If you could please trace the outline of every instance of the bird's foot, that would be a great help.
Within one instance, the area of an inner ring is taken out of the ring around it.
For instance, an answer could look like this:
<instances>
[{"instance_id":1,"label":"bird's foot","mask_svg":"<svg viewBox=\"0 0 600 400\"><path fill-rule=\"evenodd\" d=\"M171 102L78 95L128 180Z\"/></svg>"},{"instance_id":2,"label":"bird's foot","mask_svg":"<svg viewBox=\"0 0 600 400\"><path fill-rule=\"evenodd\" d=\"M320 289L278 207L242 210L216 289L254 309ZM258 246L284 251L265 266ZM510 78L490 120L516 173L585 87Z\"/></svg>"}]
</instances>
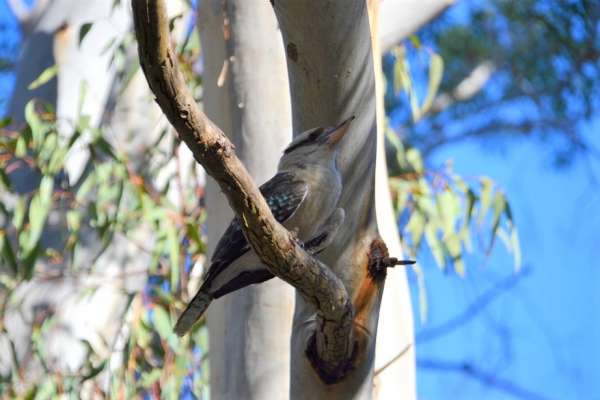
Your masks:
<instances>
[{"instance_id":1,"label":"bird's foot","mask_svg":"<svg viewBox=\"0 0 600 400\"><path fill-rule=\"evenodd\" d=\"M298 238L298 234L299 230L297 226L289 231L296 242L300 247L304 248L304 242L303 242Z\"/></svg>"}]
</instances>

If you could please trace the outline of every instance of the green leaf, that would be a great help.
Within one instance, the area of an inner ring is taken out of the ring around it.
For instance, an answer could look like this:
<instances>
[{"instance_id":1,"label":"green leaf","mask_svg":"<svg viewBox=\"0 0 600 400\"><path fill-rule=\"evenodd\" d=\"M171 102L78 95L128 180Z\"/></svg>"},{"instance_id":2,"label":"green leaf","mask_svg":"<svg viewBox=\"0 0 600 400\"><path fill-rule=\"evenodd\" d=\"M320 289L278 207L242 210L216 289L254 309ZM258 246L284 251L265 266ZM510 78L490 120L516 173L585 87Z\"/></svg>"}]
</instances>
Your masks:
<instances>
[{"instance_id":1,"label":"green leaf","mask_svg":"<svg viewBox=\"0 0 600 400\"><path fill-rule=\"evenodd\" d=\"M81 27L79 33L79 41L78 45L81 46L81 44L86 35L88 34L92 27L93 23L84 23Z\"/></svg>"},{"instance_id":2,"label":"green leaf","mask_svg":"<svg viewBox=\"0 0 600 400\"><path fill-rule=\"evenodd\" d=\"M442 78L443 74L444 64L442 57L435 53L430 54L429 71L429 77L427 93L426 97L420 109L418 114L418 118L415 118L415 123L424 115L428 112L432 105L434 101L440 85Z\"/></svg>"},{"instance_id":3,"label":"green leaf","mask_svg":"<svg viewBox=\"0 0 600 400\"><path fill-rule=\"evenodd\" d=\"M49 209L51 204L51 200L53 192L54 186L54 176L46 175L41 178L39 193L41 205Z\"/></svg>"},{"instance_id":4,"label":"green leaf","mask_svg":"<svg viewBox=\"0 0 600 400\"><path fill-rule=\"evenodd\" d=\"M174 294L171 292L164 291L158 284L151 286L152 293L154 293L162 303L169 304L173 304L176 300Z\"/></svg>"},{"instance_id":5,"label":"green leaf","mask_svg":"<svg viewBox=\"0 0 600 400\"><path fill-rule=\"evenodd\" d=\"M77 117L77 123L76 125L80 128L88 128L89 124L90 116L83 116L82 113L84 102L86 96L87 88L87 84L85 80L82 80L80 86L79 91L79 95ZM83 123L82 119L86 117L88 118Z\"/></svg>"},{"instance_id":6,"label":"green leaf","mask_svg":"<svg viewBox=\"0 0 600 400\"><path fill-rule=\"evenodd\" d=\"M469 188L466 195L466 202L464 218L463 223L461 230L464 234L469 230L471 218L473 211L474 206L476 199L474 192Z\"/></svg>"},{"instance_id":7,"label":"green leaf","mask_svg":"<svg viewBox=\"0 0 600 400\"><path fill-rule=\"evenodd\" d=\"M25 255L28 255L38 244L49 213L54 183L52 176L44 176L41 181L39 191L33 198L29 206L29 235L27 243L23 249Z\"/></svg>"},{"instance_id":8,"label":"green leaf","mask_svg":"<svg viewBox=\"0 0 600 400\"><path fill-rule=\"evenodd\" d=\"M16 203L13 212L13 223L18 233L22 230L26 212L26 200L24 197L20 197Z\"/></svg>"},{"instance_id":9,"label":"green leaf","mask_svg":"<svg viewBox=\"0 0 600 400\"><path fill-rule=\"evenodd\" d=\"M415 194L415 201L417 206L422 209L428 220L432 221L436 224L440 224L440 218L439 211L434 201L432 196L433 190L427 180L423 178L419 178L417 187L418 189Z\"/></svg>"},{"instance_id":10,"label":"green leaf","mask_svg":"<svg viewBox=\"0 0 600 400\"><path fill-rule=\"evenodd\" d=\"M392 50L392 54L395 56L395 60L393 74L394 92L396 96L403 87L405 74L403 70L405 66L402 62L405 58L406 54L406 50L402 47L398 46Z\"/></svg>"},{"instance_id":11,"label":"green leaf","mask_svg":"<svg viewBox=\"0 0 600 400\"><path fill-rule=\"evenodd\" d=\"M404 156L405 152L404 146L398 136L393 130L388 128L386 123L385 135L389 142L394 147L396 155L396 160L401 169L406 169L406 160Z\"/></svg>"},{"instance_id":12,"label":"green leaf","mask_svg":"<svg viewBox=\"0 0 600 400\"><path fill-rule=\"evenodd\" d=\"M409 202L409 191L405 189L399 187L396 191L396 201L394 207L395 205L396 216L399 217L402 212L407 208L408 200Z\"/></svg>"},{"instance_id":13,"label":"green leaf","mask_svg":"<svg viewBox=\"0 0 600 400\"><path fill-rule=\"evenodd\" d=\"M92 189L95 187L98 181L98 174L97 176L98 169L89 175L85 180L76 193L75 200L79 203L83 202Z\"/></svg>"},{"instance_id":14,"label":"green leaf","mask_svg":"<svg viewBox=\"0 0 600 400\"><path fill-rule=\"evenodd\" d=\"M57 385L52 378L48 378L37 384L37 391L36 389L34 400L41 400L53 398L57 398L59 394Z\"/></svg>"},{"instance_id":15,"label":"green leaf","mask_svg":"<svg viewBox=\"0 0 600 400\"><path fill-rule=\"evenodd\" d=\"M149 372L143 372L141 378L140 383L141 387L146 388L148 388L155 382L160 378L163 371L162 369L156 368L158 369L154 369Z\"/></svg>"},{"instance_id":16,"label":"green leaf","mask_svg":"<svg viewBox=\"0 0 600 400\"><path fill-rule=\"evenodd\" d=\"M167 249L169 257L170 263L171 288L177 287L180 278L179 273L180 269L179 261L180 263L180 245L178 235L178 230L174 225L170 225L167 230Z\"/></svg>"},{"instance_id":17,"label":"green leaf","mask_svg":"<svg viewBox=\"0 0 600 400\"><path fill-rule=\"evenodd\" d=\"M2 117L4 118L0 118L0 129L7 127L7 126L12 124L14 122L14 118L12 117Z\"/></svg>"},{"instance_id":18,"label":"green leaf","mask_svg":"<svg viewBox=\"0 0 600 400\"><path fill-rule=\"evenodd\" d=\"M41 252L41 246L39 242L37 242L34 248L29 250L27 253L23 252L20 256L20 265L22 268L23 272L22 276L24 280L29 280L34 277L35 265L37 259ZM21 232L24 233L30 233L28 232Z\"/></svg>"},{"instance_id":19,"label":"green leaf","mask_svg":"<svg viewBox=\"0 0 600 400\"><path fill-rule=\"evenodd\" d=\"M101 51L100 54L101 56L107 53L113 46L116 41L116 38L112 38L112 39L108 41L108 42L105 46Z\"/></svg>"},{"instance_id":20,"label":"green leaf","mask_svg":"<svg viewBox=\"0 0 600 400\"><path fill-rule=\"evenodd\" d=\"M480 212L476 222L476 227L479 228L491 204L493 187L493 181L485 176L480 179L481 186L480 203L481 203Z\"/></svg>"},{"instance_id":21,"label":"green leaf","mask_svg":"<svg viewBox=\"0 0 600 400\"><path fill-rule=\"evenodd\" d=\"M192 338L192 342L196 344L205 351L209 351L208 330L204 324L206 319L202 319L202 323L195 324L194 326L200 329L196 329L192 328L191 334Z\"/></svg>"},{"instance_id":22,"label":"green leaf","mask_svg":"<svg viewBox=\"0 0 600 400\"><path fill-rule=\"evenodd\" d=\"M444 236L450 236L455 234L455 231L460 212L460 200L457 194L448 186L442 193L436 196L439 213L442 219L442 221Z\"/></svg>"},{"instance_id":23,"label":"green leaf","mask_svg":"<svg viewBox=\"0 0 600 400\"><path fill-rule=\"evenodd\" d=\"M76 232L80 230L81 226L81 222L83 217L83 214L81 210L76 209L72 209L72 210L67 211L66 215L67 225L70 231Z\"/></svg>"},{"instance_id":24,"label":"green leaf","mask_svg":"<svg viewBox=\"0 0 600 400\"><path fill-rule=\"evenodd\" d=\"M419 150L415 148L410 148L406 151L405 155L406 159L409 163L414 169L416 173L422 173L424 170L424 166L422 156Z\"/></svg>"},{"instance_id":25,"label":"green leaf","mask_svg":"<svg viewBox=\"0 0 600 400\"><path fill-rule=\"evenodd\" d=\"M491 238L487 253L488 255L491 251L493 246L500 221L501 216L504 211L505 213L506 199L502 191L498 191L494 197L493 203L494 215L493 224L492 222Z\"/></svg>"},{"instance_id":26,"label":"green leaf","mask_svg":"<svg viewBox=\"0 0 600 400\"><path fill-rule=\"evenodd\" d=\"M424 229L425 237L437 265L441 268L445 268L445 256L444 258L445 251L445 247L443 243L439 240L436 234L436 229L434 225L428 223Z\"/></svg>"},{"instance_id":27,"label":"green leaf","mask_svg":"<svg viewBox=\"0 0 600 400\"><path fill-rule=\"evenodd\" d=\"M171 321L169 313L163 308L159 306L155 305L152 311L152 322L158 333L161 338L166 340L170 336L173 334Z\"/></svg>"},{"instance_id":28,"label":"green leaf","mask_svg":"<svg viewBox=\"0 0 600 400\"><path fill-rule=\"evenodd\" d=\"M18 274L18 265L8 237L5 231L0 229L0 253L4 261L3 265L8 265L14 274Z\"/></svg>"},{"instance_id":29,"label":"green leaf","mask_svg":"<svg viewBox=\"0 0 600 400\"><path fill-rule=\"evenodd\" d=\"M403 73L403 87L407 92L414 122L417 122L420 118L420 109L418 103L418 99L415 91L413 87L413 79L410 70L410 66L407 60L405 58L403 61L404 66Z\"/></svg>"},{"instance_id":30,"label":"green leaf","mask_svg":"<svg viewBox=\"0 0 600 400\"><path fill-rule=\"evenodd\" d=\"M405 228L407 232L411 233L412 242L414 247L414 255L418 252L423 235L426 220L425 217L419 209L415 209L412 213L408 223Z\"/></svg>"},{"instance_id":31,"label":"green leaf","mask_svg":"<svg viewBox=\"0 0 600 400\"><path fill-rule=\"evenodd\" d=\"M418 51L419 49L420 51L421 45L419 38L417 36L413 34L414 35L410 35L409 38L411 42L415 47Z\"/></svg>"},{"instance_id":32,"label":"green leaf","mask_svg":"<svg viewBox=\"0 0 600 400\"><path fill-rule=\"evenodd\" d=\"M454 235L446 239L446 247L449 254L451 258L454 269L459 276L464 277L465 273L465 268L461 253L462 251L459 236Z\"/></svg>"},{"instance_id":33,"label":"green leaf","mask_svg":"<svg viewBox=\"0 0 600 400\"><path fill-rule=\"evenodd\" d=\"M30 128L34 146L35 149L39 149L41 146L43 141L44 135L43 123L36 111L35 106L36 102L34 98L34 100L29 101L25 107L24 113L25 119L28 124Z\"/></svg>"},{"instance_id":34,"label":"green leaf","mask_svg":"<svg viewBox=\"0 0 600 400\"><path fill-rule=\"evenodd\" d=\"M32 82L28 87L29 90L33 90L47 83L57 75L59 68L58 64L53 66L49 67L41 73L39 77Z\"/></svg>"},{"instance_id":35,"label":"green leaf","mask_svg":"<svg viewBox=\"0 0 600 400\"><path fill-rule=\"evenodd\" d=\"M19 158L24 158L27 154L27 145L28 147L27 138L22 133L17 139L16 143L15 152L15 156Z\"/></svg>"},{"instance_id":36,"label":"green leaf","mask_svg":"<svg viewBox=\"0 0 600 400\"><path fill-rule=\"evenodd\" d=\"M186 222L187 236L190 240L190 246L188 250L193 254L199 254L197 253L205 254L204 244L200 237L199 232L199 227L191 222Z\"/></svg>"},{"instance_id":37,"label":"green leaf","mask_svg":"<svg viewBox=\"0 0 600 400\"><path fill-rule=\"evenodd\" d=\"M160 337L168 343L171 348L175 351L177 351L179 347L179 342L177 336L173 333L172 329L172 325L169 313L163 308L159 306L154 306L152 316L152 321Z\"/></svg>"}]
</instances>

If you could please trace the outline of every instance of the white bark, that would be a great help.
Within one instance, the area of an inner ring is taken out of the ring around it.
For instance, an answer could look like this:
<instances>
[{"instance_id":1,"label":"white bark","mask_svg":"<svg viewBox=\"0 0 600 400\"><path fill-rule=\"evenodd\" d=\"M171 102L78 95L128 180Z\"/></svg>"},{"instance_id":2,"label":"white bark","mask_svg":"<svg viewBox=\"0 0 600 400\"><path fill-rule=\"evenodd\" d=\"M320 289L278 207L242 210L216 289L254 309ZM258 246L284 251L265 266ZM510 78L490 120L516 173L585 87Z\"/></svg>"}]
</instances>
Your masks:
<instances>
[{"instance_id":1,"label":"white bark","mask_svg":"<svg viewBox=\"0 0 600 400\"><path fill-rule=\"evenodd\" d=\"M382 370L374 378L374 394L376 399L404 399L408 400L416 398L416 372L412 307L405 267L400 266L388 271L381 308L381 315L378 328L379 333L376 344L375 371ZM380 31L380 13L387 10L381 8L378 1L374 0L368 3L373 46L373 54L376 86L377 128L377 154L375 180L375 199L379 232L388 247L390 254L400 257L403 253L399 239L398 228L391 201L391 194L389 189L384 140L385 117L383 80L381 62Z\"/></svg>"},{"instance_id":2,"label":"white bark","mask_svg":"<svg viewBox=\"0 0 600 400\"><path fill-rule=\"evenodd\" d=\"M376 131L374 77L367 10L364 2L299 2L276 0L275 9L282 31L287 53L288 69L293 105L294 130L300 132L314 126L332 125L353 115L357 116L342 144L339 162L344 188L338 206L344 208L347 218L334 241L319 257L342 280L351 299L357 299L365 275L368 249L377 232L374 210L374 178ZM378 313L378 299L375 295L374 305L366 315L362 315L366 338L359 345L363 351L358 368L338 385L325 385L315 374L305 355L308 342L315 330L314 311L297 297L292 338L292 369L291 398L370 398L372 394L374 343Z\"/></svg>"},{"instance_id":3,"label":"white bark","mask_svg":"<svg viewBox=\"0 0 600 400\"><path fill-rule=\"evenodd\" d=\"M289 93L283 47L274 14L268 2L229 1L225 3L228 23L223 25L223 13L220 2L203 2L201 6L200 34L203 46L205 65L203 76L205 113L228 134L232 133L236 152L257 183L263 183L275 174L278 160L285 146L291 139L291 118ZM211 372L211 394L212 398L279 399L286 398L289 390L289 342L293 304L293 288L277 279L260 285L246 288L213 303L209 309L207 320L210 336ZM232 216L215 183L211 182L207 189L207 203L209 238L209 251L213 249ZM223 27L229 35L229 40L224 40ZM223 84L222 88L217 86L218 76Z\"/></svg>"},{"instance_id":4,"label":"white bark","mask_svg":"<svg viewBox=\"0 0 600 400\"><path fill-rule=\"evenodd\" d=\"M408 37L437 16L450 6L456 2L456 0L381 0L380 19L380 45L381 53L384 54L389 51L392 47Z\"/></svg>"}]
</instances>

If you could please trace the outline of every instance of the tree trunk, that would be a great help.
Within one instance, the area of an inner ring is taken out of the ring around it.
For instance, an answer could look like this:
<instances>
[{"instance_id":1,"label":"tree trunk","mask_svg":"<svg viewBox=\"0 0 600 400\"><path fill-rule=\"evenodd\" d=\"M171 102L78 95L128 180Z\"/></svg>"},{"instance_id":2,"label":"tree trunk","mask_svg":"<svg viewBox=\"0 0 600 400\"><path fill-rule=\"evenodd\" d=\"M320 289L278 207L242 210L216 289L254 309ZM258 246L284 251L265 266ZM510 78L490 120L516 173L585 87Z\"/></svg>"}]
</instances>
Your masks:
<instances>
[{"instance_id":1,"label":"tree trunk","mask_svg":"<svg viewBox=\"0 0 600 400\"><path fill-rule=\"evenodd\" d=\"M289 93L283 47L273 11L268 2L249 2L245 0L229 0L223 3L202 2L200 12L200 35L203 47L205 68L203 73L204 107L207 115L232 137L238 155L256 182L263 183L275 174L278 160L285 146L291 139L291 118ZM289 341L293 308L293 288L277 278L263 284L245 288L214 302L209 309L207 320L210 335L211 375L211 397L217 399L241 398L248 399L283 399L289 395ZM232 214L217 185L211 182L207 189L207 207L210 253L214 248L218 239L231 220Z\"/></svg>"},{"instance_id":2,"label":"tree trunk","mask_svg":"<svg viewBox=\"0 0 600 400\"><path fill-rule=\"evenodd\" d=\"M383 297L376 345L375 370L380 372L376 373L374 380L374 397L381 400L388 399L416 399L416 387L413 321L411 298L404 267L398 267L388 271ZM400 256L402 252L396 219L391 202L391 194L389 188L384 139L385 121L383 75L381 63L380 18L381 7L378 0L369 0L368 4L372 41L376 88L377 136L377 154L375 178L375 196L378 226L382 238L386 243L391 254ZM405 13L395 13L397 18ZM390 4L389 0L383 4Z\"/></svg>"},{"instance_id":3,"label":"tree trunk","mask_svg":"<svg viewBox=\"0 0 600 400\"><path fill-rule=\"evenodd\" d=\"M374 352L381 291L365 294L363 285L366 281L369 246L378 237L374 203L374 182L376 139L375 84L367 9L365 2L300 2L277 0L274 5L286 47L290 85L293 102L294 131L300 132L312 127L334 124L352 115L357 117L342 146L338 164L343 178L343 191L338 206L344 208L347 219L333 242L319 257L342 281L357 310L355 327L358 339L356 369L337 385L327 385L318 377L306 356L306 352L315 329L315 313L301 298L297 298L292 337L292 365L291 398L372 398Z\"/></svg>"}]
</instances>

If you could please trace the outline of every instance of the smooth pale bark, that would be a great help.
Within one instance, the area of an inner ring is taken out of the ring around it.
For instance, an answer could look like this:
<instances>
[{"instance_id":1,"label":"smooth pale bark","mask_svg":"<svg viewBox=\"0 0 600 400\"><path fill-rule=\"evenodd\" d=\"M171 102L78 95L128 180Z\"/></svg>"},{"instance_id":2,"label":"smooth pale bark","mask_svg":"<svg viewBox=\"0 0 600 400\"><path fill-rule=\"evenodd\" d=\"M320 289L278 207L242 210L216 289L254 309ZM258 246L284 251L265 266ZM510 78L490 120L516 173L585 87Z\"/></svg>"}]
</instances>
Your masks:
<instances>
[{"instance_id":1,"label":"smooth pale bark","mask_svg":"<svg viewBox=\"0 0 600 400\"><path fill-rule=\"evenodd\" d=\"M249 2L245 0L230 0L223 11L220 3L202 2L199 23L205 66L203 73L204 108L207 115L232 137L238 155L258 185L275 175L278 160L285 146L291 139L291 111L284 52L275 16L269 2ZM287 398L289 389L289 341L293 308L293 288L277 278L263 284L249 287L231 294L221 301L214 302L209 309L207 322L210 336L211 372L211 398L278 399ZM210 252L214 249L220 235L230 222L231 213L219 209L230 210L216 184L207 187L207 213ZM224 39L223 20L224 11L228 17L226 28L229 40Z\"/></svg>"},{"instance_id":2,"label":"smooth pale bark","mask_svg":"<svg viewBox=\"0 0 600 400\"><path fill-rule=\"evenodd\" d=\"M380 19L380 34L379 32L381 54L384 54L401 41L407 38L450 6L456 2L456 0L381 0Z\"/></svg>"},{"instance_id":3,"label":"smooth pale bark","mask_svg":"<svg viewBox=\"0 0 600 400\"><path fill-rule=\"evenodd\" d=\"M412 307L405 267L397 267L388 271L381 309L376 346L375 366L376 374L374 380L374 397L381 400L386 399L394 400L399 398L408 400L416 398L416 372ZM402 250L396 220L391 201L391 194L389 189L384 140L385 117L383 80L381 62L382 57L380 43L380 12L385 10L380 7L379 0L370 0L368 4L373 47L373 55L376 85L377 129L377 154L375 180L375 200L379 231L391 254L402 255Z\"/></svg>"},{"instance_id":4,"label":"smooth pale bark","mask_svg":"<svg viewBox=\"0 0 600 400\"><path fill-rule=\"evenodd\" d=\"M356 119L342 144L339 163L343 178L343 191L338 206L344 208L347 218L334 241L320 256L321 260L330 267L342 281L354 303L362 295L361 286L365 281L369 245L377 236L374 202L374 178L376 139L375 86L367 9L365 2L302 2L278 0L273 4L281 27L287 54L288 72L293 103L294 130L300 132L314 126L332 125L354 114ZM315 374L304 354L314 329L314 312L298 297L292 336L292 365L291 398L372 398L373 363L379 304L381 293L377 292L364 305L364 309L357 308L356 325L361 334L358 345L359 357L355 370L343 381L335 385L325 385Z\"/></svg>"}]
</instances>

